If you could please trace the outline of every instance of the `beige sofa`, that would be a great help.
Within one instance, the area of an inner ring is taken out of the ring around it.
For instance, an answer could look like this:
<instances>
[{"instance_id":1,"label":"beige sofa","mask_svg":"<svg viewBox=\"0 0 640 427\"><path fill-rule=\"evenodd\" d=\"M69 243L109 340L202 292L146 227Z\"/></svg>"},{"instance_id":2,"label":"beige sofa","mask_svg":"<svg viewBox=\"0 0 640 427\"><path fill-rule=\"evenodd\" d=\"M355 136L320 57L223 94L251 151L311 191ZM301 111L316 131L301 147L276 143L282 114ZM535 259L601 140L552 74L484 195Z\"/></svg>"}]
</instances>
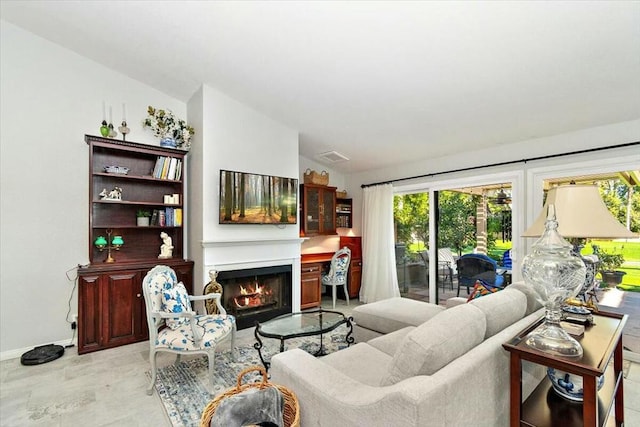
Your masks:
<instances>
[{"instance_id":1,"label":"beige sofa","mask_svg":"<svg viewBox=\"0 0 640 427\"><path fill-rule=\"evenodd\" d=\"M285 385L297 394L300 404L302 426L497 426L508 425L509 407L509 356L501 345L544 314L526 286L512 285L503 291L446 309L432 309L437 313L418 326L402 326L402 322L396 323L398 329L321 358L316 358L299 349L288 350L273 357L270 372L274 383ZM545 375L545 367L523 363L523 395L527 397Z\"/></svg>"}]
</instances>

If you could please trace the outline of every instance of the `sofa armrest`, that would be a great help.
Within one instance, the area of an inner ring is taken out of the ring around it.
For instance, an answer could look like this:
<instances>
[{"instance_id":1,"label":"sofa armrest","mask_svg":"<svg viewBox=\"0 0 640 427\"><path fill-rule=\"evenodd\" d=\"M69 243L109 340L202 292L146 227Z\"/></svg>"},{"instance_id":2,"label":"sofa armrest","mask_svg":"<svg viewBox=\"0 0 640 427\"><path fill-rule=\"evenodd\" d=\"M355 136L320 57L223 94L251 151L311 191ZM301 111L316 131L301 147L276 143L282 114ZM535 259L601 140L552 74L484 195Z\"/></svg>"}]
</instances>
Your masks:
<instances>
[{"instance_id":1,"label":"sofa armrest","mask_svg":"<svg viewBox=\"0 0 640 427\"><path fill-rule=\"evenodd\" d=\"M391 386L379 387L370 386L353 379L318 359L299 349L293 349L273 356L270 369L271 381L276 384L284 385L296 394L301 408L301 425L314 426L355 425L380 426L398 425L409 426L439 426L444 414L445 401L442 391L443 383L426 376L413 377Z\"/></svg>"}]
</instances>

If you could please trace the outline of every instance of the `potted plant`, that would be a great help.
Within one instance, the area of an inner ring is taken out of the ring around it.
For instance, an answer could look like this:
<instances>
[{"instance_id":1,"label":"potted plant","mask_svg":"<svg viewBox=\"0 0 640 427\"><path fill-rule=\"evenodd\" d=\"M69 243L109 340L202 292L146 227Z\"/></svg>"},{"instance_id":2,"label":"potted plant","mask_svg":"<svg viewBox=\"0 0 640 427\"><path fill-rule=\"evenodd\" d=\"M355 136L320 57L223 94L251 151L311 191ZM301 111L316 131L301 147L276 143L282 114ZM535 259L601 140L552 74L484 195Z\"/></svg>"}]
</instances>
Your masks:
<instances>
[{"instance_id":1,"label":"potted plant","mask_svg":"<svg viewBox=\"0 0 640 427\"><path fill-rule=\"evenodd\" d=\"M620 253L608 252L600 250L598 254L600 262L600 273L604 284L615 286L622 283L623 277L626 273L626 272L618 270L625 261L623 255Z\"/></svg>"},{"instance_id":2,"label":"potted plant","mask_svg":"<svg viewBox=\"0 0 640 427\"><path fill-rule=\"evenodd\" d=\"M148 117L143 122L143 126L152 130L155 136L161 138L160 145L167 147L178 148L186 150L190 149L190 144L191 138L195 132L193 127L188 125L186 121L178 118L169 110L157 109L148 105Z\"/></svg>"},{"instance_id":3,"label":"potted plant","mask_svg":"<svg viewBox=\"0 0 640 427\"><path fill-rule=\"evenodd\" d=\"M144 227L148 227L150 224L150 219L151 215L152 215L150 211L146 209L140 209L136 212L137 224L139 226Z\"/></svg>"}]
</instances>

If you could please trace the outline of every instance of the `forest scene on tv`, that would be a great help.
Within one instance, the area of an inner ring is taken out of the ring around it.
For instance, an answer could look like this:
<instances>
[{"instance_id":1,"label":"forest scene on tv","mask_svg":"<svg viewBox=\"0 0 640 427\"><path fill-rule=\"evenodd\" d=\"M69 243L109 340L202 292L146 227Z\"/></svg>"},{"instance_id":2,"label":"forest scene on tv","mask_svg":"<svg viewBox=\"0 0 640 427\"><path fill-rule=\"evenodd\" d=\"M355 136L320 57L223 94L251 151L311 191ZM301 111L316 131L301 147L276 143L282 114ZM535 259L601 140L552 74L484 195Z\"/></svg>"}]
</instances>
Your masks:
<instances>
[{"instance_id":1,"label":"forest scene on tv","mask_svg":"<svg viewBox=\"0 0 640 427\"><path fill-rule=\"evenodd\" d=\"M221 170L220 175L220 224L297 224L297 179L238 172Z\"/></svg>"}]
</instances>

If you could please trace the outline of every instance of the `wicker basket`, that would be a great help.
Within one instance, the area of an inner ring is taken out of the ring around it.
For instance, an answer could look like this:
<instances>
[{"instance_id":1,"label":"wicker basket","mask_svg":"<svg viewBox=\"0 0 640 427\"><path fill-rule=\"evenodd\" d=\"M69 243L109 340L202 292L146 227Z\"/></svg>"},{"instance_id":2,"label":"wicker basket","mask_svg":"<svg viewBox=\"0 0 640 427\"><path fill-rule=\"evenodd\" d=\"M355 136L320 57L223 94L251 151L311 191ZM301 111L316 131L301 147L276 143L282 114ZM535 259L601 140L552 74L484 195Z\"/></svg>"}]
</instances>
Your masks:
<instances>
[{"instance_id":1,"label":"wicker basket","mask_svg":"<svg viewBox=\"0 0 640 427\"><path fill-rule=\"evenodd\" d=\"M339 198L347 198L347 191L336 191L336 197Z\"/></svg>"},{"instance_id":2,"label":"wicker basket","mask_svg":"<svg viewBox=\"0 0 640 427\"><path fill-rule=\"evenodd\" d=\"M310 169L307 169L304 174L304 184L311 184L327 186L329 182L329 174L324 170L320 173Z\"/></svg>"},{"instance_id":3,"label":"wicker basket","mask_svg":"<svg viewBox=\"0 0 640 427\"><path fill-rule=\"evenodd\" d=\"M201 418L200 427L209 427L212 418L216 409L222 400L229 397L251 388L257 388L262 389L266 387L275 387L282 393L284 400L284 408L283 415L284 427L300 427L300 410L298 400L294 393L284 386L271 383L268 383L267 374L264 368L260 366L252 366L243 370L238 376L237 382L236 386L228 389L224 392L213 399L205 408ZM259 371L262 376L262 381L258 383L241 384L243 376L252 371Z\"/></svg>"}]
</instances>

